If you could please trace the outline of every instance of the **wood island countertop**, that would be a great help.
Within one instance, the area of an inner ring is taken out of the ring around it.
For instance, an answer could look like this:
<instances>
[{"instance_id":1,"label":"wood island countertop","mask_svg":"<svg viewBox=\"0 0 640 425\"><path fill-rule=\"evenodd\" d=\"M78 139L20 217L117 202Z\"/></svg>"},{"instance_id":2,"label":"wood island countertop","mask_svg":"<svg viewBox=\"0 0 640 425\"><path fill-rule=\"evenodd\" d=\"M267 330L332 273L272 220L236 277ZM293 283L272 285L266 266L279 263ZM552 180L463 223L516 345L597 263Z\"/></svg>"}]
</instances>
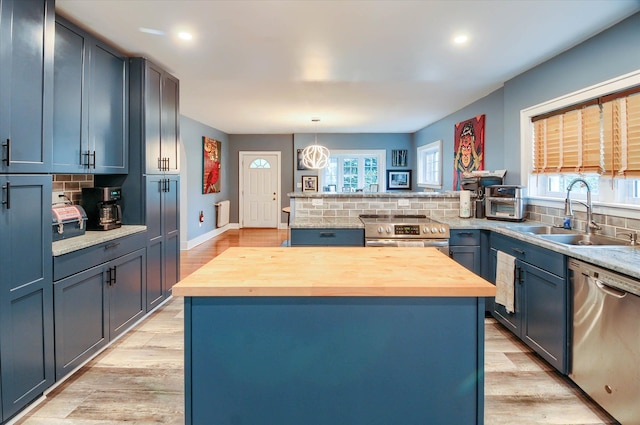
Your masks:
<instances>
[{"instance_id":1,"label":"wood island countertop","mask_svg":"<svg viewBox=\"0 0 640 425\"><path fill-rule=\"evenodd\" d=\"M190 297L259 296L377 296L428 297L478 297L495 296L495 286L470 271L434 248L312 247L283 247L279 248L231 247L174 286L172 295Z\"/></svg>"}]
</instances>

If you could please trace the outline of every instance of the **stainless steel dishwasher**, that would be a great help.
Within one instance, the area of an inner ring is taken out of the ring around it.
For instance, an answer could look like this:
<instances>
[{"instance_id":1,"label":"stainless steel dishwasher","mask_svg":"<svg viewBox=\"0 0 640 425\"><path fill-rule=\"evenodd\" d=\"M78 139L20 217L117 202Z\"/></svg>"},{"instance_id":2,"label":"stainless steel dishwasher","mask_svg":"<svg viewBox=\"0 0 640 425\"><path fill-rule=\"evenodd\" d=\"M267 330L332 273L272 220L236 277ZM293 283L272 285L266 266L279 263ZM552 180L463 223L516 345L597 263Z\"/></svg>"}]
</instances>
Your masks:
<instances>
[{"instance_id":1,"label":"stainless steel dishwasher","mask_svg":"<svg viewBox=\"0 0 640 425\"><path fill-rule=\"evenodd\" d=\"M640 424L640 282L629 277L574 259L569 259L569 266L573 296L572 368L569 376L579 387L623 425Z\"/></svg>"}]
</instances>

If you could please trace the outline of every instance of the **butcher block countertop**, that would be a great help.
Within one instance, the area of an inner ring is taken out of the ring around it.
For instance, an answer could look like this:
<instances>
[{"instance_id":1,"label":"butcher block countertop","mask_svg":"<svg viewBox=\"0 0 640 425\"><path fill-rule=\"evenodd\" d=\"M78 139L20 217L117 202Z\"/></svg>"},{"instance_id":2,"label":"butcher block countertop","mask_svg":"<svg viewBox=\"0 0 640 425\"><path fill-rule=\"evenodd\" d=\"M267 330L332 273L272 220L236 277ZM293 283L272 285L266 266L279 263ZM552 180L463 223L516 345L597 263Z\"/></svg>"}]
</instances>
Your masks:
<instances>
[{"instance_id":1,"label":"butcher block countertop","mask_svg":"<svg viewBox=\"0 0 640 425\"><path fill-rule=\"evenodd\" d=\"M189 297L252 296L380 296L423 297L476 297L495 296L495 286L465 268L434 248L312 247L283 247L277 248L231 247L174 286L172 295Z\"/></svg>"}]
</instances>

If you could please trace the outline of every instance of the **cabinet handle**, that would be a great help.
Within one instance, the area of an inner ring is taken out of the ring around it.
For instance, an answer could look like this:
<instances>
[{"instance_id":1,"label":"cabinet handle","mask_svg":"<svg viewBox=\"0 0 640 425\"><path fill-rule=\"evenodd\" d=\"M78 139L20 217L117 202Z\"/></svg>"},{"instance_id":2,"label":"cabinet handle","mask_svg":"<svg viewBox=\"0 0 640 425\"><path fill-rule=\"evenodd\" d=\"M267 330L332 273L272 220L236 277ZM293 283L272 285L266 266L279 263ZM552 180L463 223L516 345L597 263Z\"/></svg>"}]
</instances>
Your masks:
<instances>
[{"instance_id":1,"label":"cabinet handle","mask_svg":"<svg viewBox=\"0 0 640 425\"><path fill-rule=\"evenodd\" d=\"M170 169L170 158L166 157L168 158L165 158L165 167L164 171L169 171Z\"/></svg>"},{"instance_id":2,"label":"cabinet handle","mask_svg":"<svg viewBox=\"0 0 640 425\"><path fill-rule=\"evenodd\" d=\"M115 285L117 282L117 268L115 265L113 268L112 276L112 280L111 285Z\"/></svg>"},{"instance_id":3,"label":"cabinet handle","mask_svg":"<svg viewBox=\"0 0 640 425\"><path fill-rule=\"evenodd\" d=\"M516 266L515 269L515 278L518 284L522 284L522 275L521 277L522 272L522 268L518 266Z\"/></svg>"},{"instance_id":4,"label":"cabinet handle","mask_svg":"<svg viewBox=\"0 0 640 425\"><path fill-rule=\"evenodd\" d=\"M5 162L8 168L11 164L11 142L9 138L5 141L7 142L2 144L3 147L6 147L6 153L7 151L6 158L3 158L3 162Z\"/></svg>"},{"instance_id":5,"label":"cabinet handle","mask_svg":"<svg viewBox=\"0 0 640 425\"><path fill-rule=\"evenodd\" d=\"M114 248L120 245L120 242L113 242L115 243L111 243L105 246L104 249L106 250Z\"/></svg>"},{"instance_id":6,"label":"cabinet handle","mask_svg":"<svg viewBox=\"0 0 640 425\"><path fill-rule=\"evenodd\" d=\"M512 248L513 251L519 254L524 255L525 255L525 251L521 249L517 248Z\"/></svg>"},{"instance_id":7,"label":"cabinet handle","mask_svg":"<svg viewBox=\"0 0 640 425\"><path fill-rule=\"evenodd\" d=\"M335 232L320 232L320 237L324 238L329 237L335 237Z\"/></svg>"},{"instance_id":8,"label":"cabinet handle","mask_svg":"<svg viewBox=\"0 0 640 425\"><path fill-rule=\"evenodd\" d=\"M96 151L94 150L91 156L93 157L92 166L93 169L97 168L96 167Z\"/></svg>"},{"instance_id":9,"label":"cabinet handle","mask_svg":"<svg viewBox=\"0 0 640 425\"><path fill-rule=\"evenodd\" d=\"M82 166L88 169L90 169L92 165L91 164L91 155L92 157L91 151L87 150L86 152L81 155L84 157L86 157L86 161L83 160ZM95 150L94 152L94 159L95 157Z\"/></svg>"},{"instance_id":10,"label":"cabinet handle","mask_svg":"<svg viewBox=\"0 0 640 425\"><path fill-rule=\"evenodd\" d=\"M163 159L159 157L158 158L158 168L161 172L163 169L163 161L162 163Z\"/></svg>"},{"instance_id":11,"label":"cabinet handle","mask_svg":"<svg viewBox=\"0 0 640 425\"><path fill-rule=\"evenodd\" d=\"M456 233L460 236L473 236L473 233L471 232L458 232Z\"/></svg>"},{"instance_id":12,"label":"cabinet handle","mask_svg":"<svg viewBox=\"0 0 640 425\"><path fill-rule=\"evenodd\" d=\"M4 199L1 204L6 205L7 210L11 208L10 201L10 182L7 181L6 185L2 186L3 191L6 191L5 201Z\"/></svg>"}]
</instances>

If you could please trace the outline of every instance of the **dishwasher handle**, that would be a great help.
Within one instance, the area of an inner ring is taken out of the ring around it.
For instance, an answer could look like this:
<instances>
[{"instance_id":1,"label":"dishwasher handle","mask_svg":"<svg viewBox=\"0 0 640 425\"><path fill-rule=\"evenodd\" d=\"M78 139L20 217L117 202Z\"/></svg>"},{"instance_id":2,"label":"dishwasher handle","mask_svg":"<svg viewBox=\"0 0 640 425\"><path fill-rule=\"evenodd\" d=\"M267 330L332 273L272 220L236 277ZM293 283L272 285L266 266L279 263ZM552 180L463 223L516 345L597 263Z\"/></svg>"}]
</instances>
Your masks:
<instances>
[{"instance_id":1,"label":"dishwasher handle","mask_svg":"<svg viewBox=\"0 0 640 425\"><path fill-rule=\"evenodd\" d=\"M619 289L610 286L600 280L596 279L594 279L596 286L602 291L607 294L619 299L623 299L628 293Z\"/></svg>"}]
</instances>

